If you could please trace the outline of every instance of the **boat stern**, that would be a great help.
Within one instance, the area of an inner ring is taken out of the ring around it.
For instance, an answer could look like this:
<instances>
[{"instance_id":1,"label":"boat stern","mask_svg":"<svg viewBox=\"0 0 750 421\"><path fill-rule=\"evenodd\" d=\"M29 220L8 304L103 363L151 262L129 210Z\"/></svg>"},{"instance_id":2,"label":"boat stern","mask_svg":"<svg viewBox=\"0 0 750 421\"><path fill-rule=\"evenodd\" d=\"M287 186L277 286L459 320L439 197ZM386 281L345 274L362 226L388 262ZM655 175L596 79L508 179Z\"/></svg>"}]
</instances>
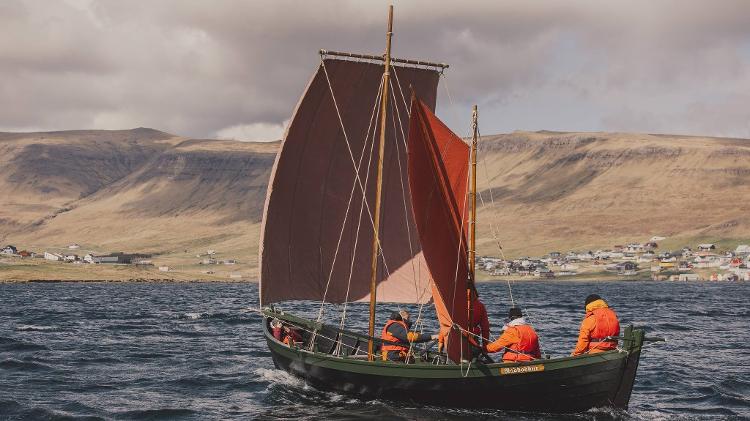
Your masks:
<instances>
[{"instance_id":1,"label":"boat stern","mask_svg":"<svg viewBox=\"0 0 750 421\"><path fill-rule=\"evenodd\" d=\"M629 354L625 360L620 384L614 397L613 404L616 408L627 409L635 380L637 369L639 364L640 354L644 339L644 329L631 326L626 327L623 333L623 349Z\"/></svg>"}]
</instances>

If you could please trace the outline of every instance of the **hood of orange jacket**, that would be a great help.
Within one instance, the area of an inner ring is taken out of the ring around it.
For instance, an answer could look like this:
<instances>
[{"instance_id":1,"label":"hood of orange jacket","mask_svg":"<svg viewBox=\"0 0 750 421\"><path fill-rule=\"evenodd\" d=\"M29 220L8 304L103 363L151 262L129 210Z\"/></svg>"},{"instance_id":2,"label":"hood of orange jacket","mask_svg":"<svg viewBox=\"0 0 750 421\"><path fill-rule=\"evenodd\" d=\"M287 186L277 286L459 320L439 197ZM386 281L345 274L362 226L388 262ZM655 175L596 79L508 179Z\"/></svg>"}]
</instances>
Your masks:
<instances>
[{"instance_id":1,"label":"hood of orange jacket","mask_svg":"<svg viewBox=\"0 0 750 421\"><path fill-rule=\"evenodd\" d=\"M585 309L587 313L591 312L596 309L603 308L608 308L608 306L606 302L602 299L598 299L586 305Z\"/></svg>"}]
</instances>

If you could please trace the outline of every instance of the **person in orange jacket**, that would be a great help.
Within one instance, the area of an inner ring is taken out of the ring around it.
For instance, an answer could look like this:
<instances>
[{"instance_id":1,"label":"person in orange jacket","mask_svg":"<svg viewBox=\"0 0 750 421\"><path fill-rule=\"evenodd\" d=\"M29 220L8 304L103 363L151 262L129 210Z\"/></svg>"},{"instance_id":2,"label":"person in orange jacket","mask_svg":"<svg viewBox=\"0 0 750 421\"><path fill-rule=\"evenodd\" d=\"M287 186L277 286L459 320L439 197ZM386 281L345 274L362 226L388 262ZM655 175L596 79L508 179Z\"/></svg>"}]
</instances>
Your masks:
<instances>
[{"instance_id":1,"label":"person in orange jacket","mask_svg":"<svg viewBox=\"0 0 750 421\"><path fill-rule=\"evenodd\" d=\"M504 350L503 358L503 362L510 362L529 361L541 358L538 336L532 326L526 322L520 309L513 306L509 311L509 322L504 326L502 335L495 341L484 346L485 352L492 353Z\"/></svg>"},{"instance_id":2,"label":"person in orange jacket","mask_svg":"<svg viewBox=\"0 0 750 421\"><path fill-rule=\"evenodd\" d=\"M616 349L618 343L617 339L607 339L612 336L619 336L620 330L619 322L616 314L600 296L596 294L591 294L586 298L585 303L586 316L581 324L578 340L575 348L572 354L574 356L590 353L596 353Z\"/></svg>"},{"instance_id":3,"label":"person in orange jacket","mask_svg":"<svg viewBox=\"0 0 750 421\"><path fill-rule=\"evenodd\" d=\"M385 361L406 361L408 355L408 351L411 343L419 343L428 341L438 339L438 335L422 334L410 331L411 325L409 321L410 316L407 310L402 310L399 312L393 312L384 327L381 334L381 338L384 342L381 346L382 359Z\"/></svg>"},{"instance_id":4,"label":"person in orange jacket","mask_svg":"<svg viewBox=\"0 0 750 421\"><path fill-rule=\"evenodd\" d=\"M482 343L486 344L489 343L490 331L490 325L486 309L483 303L479 300L477 290L472 289L471 295L472 301L472 317L470 322L469 329L473 334L482 338Z\"/></svg>"},{"instance_id":5,"label":"person in orange jacket","mask_svg":"<svg viewBox=\"0 0 750 421\"><path fill-rule=\"evenodd\" d=\"M482 346L490 343L490 325L486 308L483 303L479 300L476 289L471 289L472 309L472 316L469 325L469 330L474 336L471 338L478 344L479 348L472 346L475 349L474 354L478 354L481 350ZM445 346L445 339L446 333L441 331L438 336L438 351L439 353L443 351ZM481 340L477 338L481 336Z\"/></svg>"}]
</instances>

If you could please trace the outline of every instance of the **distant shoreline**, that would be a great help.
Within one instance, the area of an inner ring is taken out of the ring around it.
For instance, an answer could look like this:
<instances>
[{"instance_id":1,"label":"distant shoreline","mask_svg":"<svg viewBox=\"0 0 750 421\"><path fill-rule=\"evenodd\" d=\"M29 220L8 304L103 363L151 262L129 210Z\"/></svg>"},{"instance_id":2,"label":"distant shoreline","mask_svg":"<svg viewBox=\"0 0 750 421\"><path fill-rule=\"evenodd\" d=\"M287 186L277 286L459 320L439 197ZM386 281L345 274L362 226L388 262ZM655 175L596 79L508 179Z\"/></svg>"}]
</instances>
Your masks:
<instances>
[{"instance_id":1,"label":"distant shoreline","mask_svg":"<svg viewBox=\"0 0 750 421\"><path fill-rule=\"evenodd\" d=\"M151 279L143 278L117 279L51 279L0 279L0 284L21 283L43 283L47 284L56 283L176 283L234 283L238 284L243 283L259 283L257 279L248 280L246 279L190 279L156 278ZM527 278L500 279L496 278L488 279L478 279L476 283L480 283L525 282L547 282L551 281L556 282L628 282L651 281L651 279L641 278L621 278L611 277L607 278L589 277L540 278L527 277Z\"/></svg>"},{"instance_id":2,"label":"distant shoreline","mask_svg":"<svg viewBox=\"0 0 750 421\"><path fill-rule=\"evenodd\" d=\"M27 280L13 279L0 279L0 284L27 283L109 283L198 283L258 283L258 280L214 279L179 279L163 278L161 279L31 279Z\"/></svg>"}]
</instances>

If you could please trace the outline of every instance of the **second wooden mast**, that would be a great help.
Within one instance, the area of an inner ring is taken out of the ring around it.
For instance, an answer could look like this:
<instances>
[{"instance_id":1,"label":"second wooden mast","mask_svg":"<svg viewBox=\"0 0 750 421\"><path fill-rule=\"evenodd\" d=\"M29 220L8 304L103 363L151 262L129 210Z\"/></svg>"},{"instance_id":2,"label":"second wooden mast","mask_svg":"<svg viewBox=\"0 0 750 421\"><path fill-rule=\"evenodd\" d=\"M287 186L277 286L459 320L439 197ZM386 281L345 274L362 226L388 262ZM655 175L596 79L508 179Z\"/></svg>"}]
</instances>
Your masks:
<instances>
[{"instance_id":1,"label":"second wooden mast","mask_svg":"<svg viewBox=\"0 0 750 421\"><path fill-rule=\"evenodd\" d=\"M374 361L374 344L373 339L375 332L375 320L376 300L378 257L380 249L379 234L383 171L383 159L384 155L387 120L386 120L389 90L390 72L390 56L392 32L393 14L393 8L392 4L389 8L387 39L384 61L383 85L381 95L380 139L379 139L375 203L373 227L374 232L372 246L371 271L369 319L368 361Z\"/></svg>"},{"instance_id":2,"label":"second wooden mast","mask_svg":"<svg viewBox=\"0 0 750 421\"><path fill-rule=\"evenodd\" d=\"M472 112L472 137L470 158L471 172L470 197L471 199L470 205L469 258L469 264L470 282L473 286L475 279L476 236L477 190L477 156L478 134L478 113L477 106L474 104Z\"/></svg>"},{"instance_id":3,"label":"second wooden mast","mask_svg":"<svg viewBox=\"0 0 750 421\"><path fill-rule=\"evenodd\" d=\"M478 132L478 113L477 106L474 104L472 112L472 137L470 153L470 171L469 200L470 210L469 221L469 247L468 252L469 268L469 276L467 282L466 294L467 300L467 322L470 327L473 323L472 319L473 311L473 307L472 292L475 288L476 234L476 223L477 187L476 178Z\"/></svg>"}]
</instances>

